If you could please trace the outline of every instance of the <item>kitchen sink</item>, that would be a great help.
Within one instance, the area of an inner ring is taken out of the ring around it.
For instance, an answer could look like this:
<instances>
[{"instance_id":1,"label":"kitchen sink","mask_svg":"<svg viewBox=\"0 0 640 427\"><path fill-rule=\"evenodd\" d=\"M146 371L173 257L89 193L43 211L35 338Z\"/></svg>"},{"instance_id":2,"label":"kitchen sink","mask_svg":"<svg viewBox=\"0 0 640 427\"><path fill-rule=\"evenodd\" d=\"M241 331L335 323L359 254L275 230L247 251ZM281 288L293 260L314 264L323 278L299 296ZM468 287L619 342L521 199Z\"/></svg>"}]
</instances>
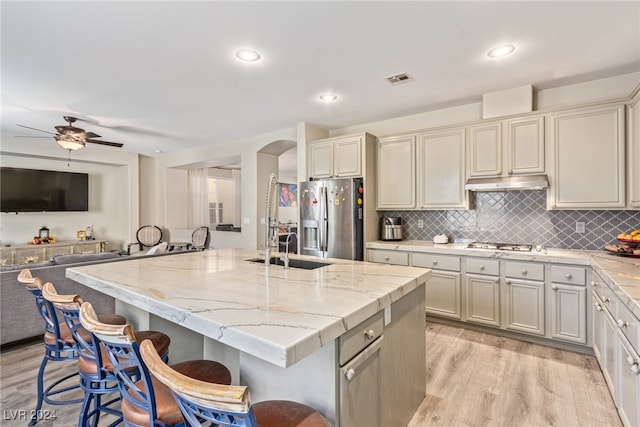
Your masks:
<instances>
[{"instance_id":1,"label":"kitchen sink","mask_svg":"<svg viewBox=\"0 0 640 427\"><path fill-rule=\"evenodd\" d=\"M331 263L320 262L307 260L294 259L290 258L289 261L289 267L302 269L311 270L329 265L331 265ZM279 257L275 256L270 258L270 264L280 266L284 266L284 262ZM245 260L251 262L264 263L265 260L260 258L253 258Z\"/></svg>"}]
</instances>

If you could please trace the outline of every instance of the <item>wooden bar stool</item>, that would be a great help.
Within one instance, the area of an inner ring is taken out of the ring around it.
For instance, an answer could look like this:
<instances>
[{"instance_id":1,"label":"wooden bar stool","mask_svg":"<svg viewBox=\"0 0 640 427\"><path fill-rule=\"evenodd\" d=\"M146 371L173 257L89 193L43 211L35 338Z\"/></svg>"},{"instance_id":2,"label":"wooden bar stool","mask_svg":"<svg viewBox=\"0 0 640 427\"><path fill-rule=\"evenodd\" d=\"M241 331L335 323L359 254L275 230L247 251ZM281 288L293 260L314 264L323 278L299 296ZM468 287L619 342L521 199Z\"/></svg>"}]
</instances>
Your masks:
<instances>
[{"instance_id":1,"label":"wooden bar stool","mask_svg":"<svg viewBox=\"0 0 640 427\"><path fill-rule=\"evenodd\" d=\"M188 426L211 426L282 427L328 427L328 423L315 409L300 403L281 400L265 401L250 405L249 390L247 386L234 386L206 383L174 369L162 361L151 342L143 341L139 347L144 361L154 378L163 383L171 390L186 421Z\"/></svg>"},{"instance_id":2,"label":"wooden bar stool","mask_svg":"<svg viewBox=\"0 0 640 427\"><path fill-rule=\"evenodd\" d=\"M120 418L110 425L112 426L119 424L122 420L122 412L112 407L113 404L120 401L118 382L104 348L95 337L81 325L79 318L80 307L83 301L80 295L64 295L58 294L53 284L47 283L42 286L43 297L57 308L62 314L69 330L77 346L78 357L78 367L81 387L85 393L79 419L79 426L89 426L91 421L97 426L101 412L113 414ZM149 339L163 355L163 360L167 360L170 340L167 335L156 331L137 331L135 335L143 339ZM99 319L104 323L114 325L124 325L128 322L123 316L115 315L98 315ZM102 396L118 393L105 402L101 401ZM100 347L100 351L95 350Z\"/></svg>"},{"instance_id":3,"label":"wooden bar stool","mask_svg":"<svg viewBox=\"0 0 640 427\"><path fill-rule=\"evenodd\" d=\"M137 338L129 325L110 325L100 322L89 302L83 302L80 309L80 321L83 327L95 335L104 346L118 381L121 397L121 408L125 425L140 426L155 426L184 425L184 420L180 411L168 388L151 375L141 357ZM191 376L207 383L231 384L231 374L225 366L217 362L205 360L192 360L172 365L173 369L186 375ZM148 340L144 340L156 351L155 346Z\"/></svg>"}]
</instances>

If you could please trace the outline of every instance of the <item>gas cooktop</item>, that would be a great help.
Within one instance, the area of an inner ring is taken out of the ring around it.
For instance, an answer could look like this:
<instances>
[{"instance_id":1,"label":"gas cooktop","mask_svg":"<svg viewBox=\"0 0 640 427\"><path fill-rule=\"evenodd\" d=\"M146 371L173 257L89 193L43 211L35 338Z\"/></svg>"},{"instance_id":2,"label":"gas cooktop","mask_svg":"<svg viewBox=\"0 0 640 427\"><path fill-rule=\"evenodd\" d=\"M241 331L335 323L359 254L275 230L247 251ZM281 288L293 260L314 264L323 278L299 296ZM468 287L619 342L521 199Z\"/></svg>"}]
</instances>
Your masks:
<instances>
[{"instance_id":1,"label":"gas cooktop","mask_svg":"<svg viewBox=\"0 0 640 427\"><path fill-rule=\"evenodd\" d=\"M474 249L504 250L511 251L519 251L530 252L532 249L532 245L528 244L518 244L504 243L482 242L473 242L468 244L467 248Z\"/></svg>"}]
</instances>

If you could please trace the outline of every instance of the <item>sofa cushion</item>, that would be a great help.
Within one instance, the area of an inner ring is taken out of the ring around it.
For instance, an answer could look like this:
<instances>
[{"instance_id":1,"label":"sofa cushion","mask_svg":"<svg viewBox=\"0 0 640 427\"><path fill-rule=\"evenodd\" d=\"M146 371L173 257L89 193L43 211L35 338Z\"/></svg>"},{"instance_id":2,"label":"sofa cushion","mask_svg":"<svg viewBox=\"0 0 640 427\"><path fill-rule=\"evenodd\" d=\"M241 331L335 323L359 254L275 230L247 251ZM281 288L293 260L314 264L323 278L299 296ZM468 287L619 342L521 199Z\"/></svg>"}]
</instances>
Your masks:
<instances>
[{"instance_id":1,"label":"sofa cushion","mask_svg":"<svg viewBox=\"0 0 640 427\"><path fill-rule=\"evenodd\" d=\"M26 268L29 269L40 267L53 265L53 262L50 260L40 261L40 262L24 264L18 264L4 265L0 266L0 271L19 271Z\"/></svg>"},{"instance_id":2,"label":"sofa cushion","mask_svg":"<svg viewBox=\"0 0 640 427\"><path fill-rule=\"evenodd\" d=\"M100 252L102 253L78 254L59 255L52 257L53 264L58 265L79 263L83 262L98 261L110 259L114 258L118 258L121 256L117 253L111 252Z\"/></svg>"}]
</instances>

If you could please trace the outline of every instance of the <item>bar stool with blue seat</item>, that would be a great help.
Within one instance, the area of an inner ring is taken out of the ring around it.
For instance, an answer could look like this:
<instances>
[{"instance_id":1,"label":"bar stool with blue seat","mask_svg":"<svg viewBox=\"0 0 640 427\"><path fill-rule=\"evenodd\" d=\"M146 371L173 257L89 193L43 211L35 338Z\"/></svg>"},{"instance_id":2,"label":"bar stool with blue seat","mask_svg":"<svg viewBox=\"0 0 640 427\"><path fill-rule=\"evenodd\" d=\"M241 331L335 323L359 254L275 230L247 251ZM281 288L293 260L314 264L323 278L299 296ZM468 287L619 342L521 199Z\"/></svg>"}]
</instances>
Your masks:
<instances>
[{"instance_id":1,"label":"bar stool with blue seat","mask_svg":"<svg viewBox=\"0 0 640 427\"><path fill-rule=\"evenodd\" d=\"M328 423L320 413L308 406L297 402L282 400L263 401L252 405L249 396L249 388L245 386L234 386L206 383L177 371L163 361L150 341L142 341L140 347L141 355L147 367L154 377L170 389L188 425L192 427L199 426L223 426L270 427L329 427Z\"/></svg>"},{"instance_id":2,"label":"bar stool with blue seat","mask_svg":"<svg viewBox=\"0 0 640 427\"><path fill-rule=\"evenodd\" d=\"M84 328L91 332L105 347L114 372L118 380L121 397L121 408L125 425L130 426L184 426L184 420L180 411L168 388L162 383L152 377L140 355L139 345L135 334L129 325L109 325L100 322L89 302L83 302L80 309L80 321ZM174 370L208 383L231 384L231 375L228 369L220 363L208 360L191 360L172 365ZM155 348L149 340L144 340L150 345Z\"/></svg>"},{"instance_id":3,"label":"bar stool with blue seat","mask_svg":"<svg viewBox=\"0 0 640 427\"><path fill-rule=\"evenodd\" d=\"M62 314L69 330L77 345L78 359L78 368L80 379L80 385L85 394L79 417L79 426L97 425L102 412L111 414L119 417L109 426L114 426L122 422L122 412L111 406L120 400L118 381L104 348L95 337L81 325L79 318L80 307L83 301L80 295L63 295L59 294L52 283L45 283L42 288L43 297L57 308ZM157 331L137 331L135 336L150 340L158 351L163 354L162 359L167 361L170 340L167 335ZM116 321L104 322L114 325L123 325L127 323L125 318L118 315ZM103 396L111 397L106 401L102 401ZM104 319L105 315L100 315L99 319Z\"/></svg>"}]
</instances>

